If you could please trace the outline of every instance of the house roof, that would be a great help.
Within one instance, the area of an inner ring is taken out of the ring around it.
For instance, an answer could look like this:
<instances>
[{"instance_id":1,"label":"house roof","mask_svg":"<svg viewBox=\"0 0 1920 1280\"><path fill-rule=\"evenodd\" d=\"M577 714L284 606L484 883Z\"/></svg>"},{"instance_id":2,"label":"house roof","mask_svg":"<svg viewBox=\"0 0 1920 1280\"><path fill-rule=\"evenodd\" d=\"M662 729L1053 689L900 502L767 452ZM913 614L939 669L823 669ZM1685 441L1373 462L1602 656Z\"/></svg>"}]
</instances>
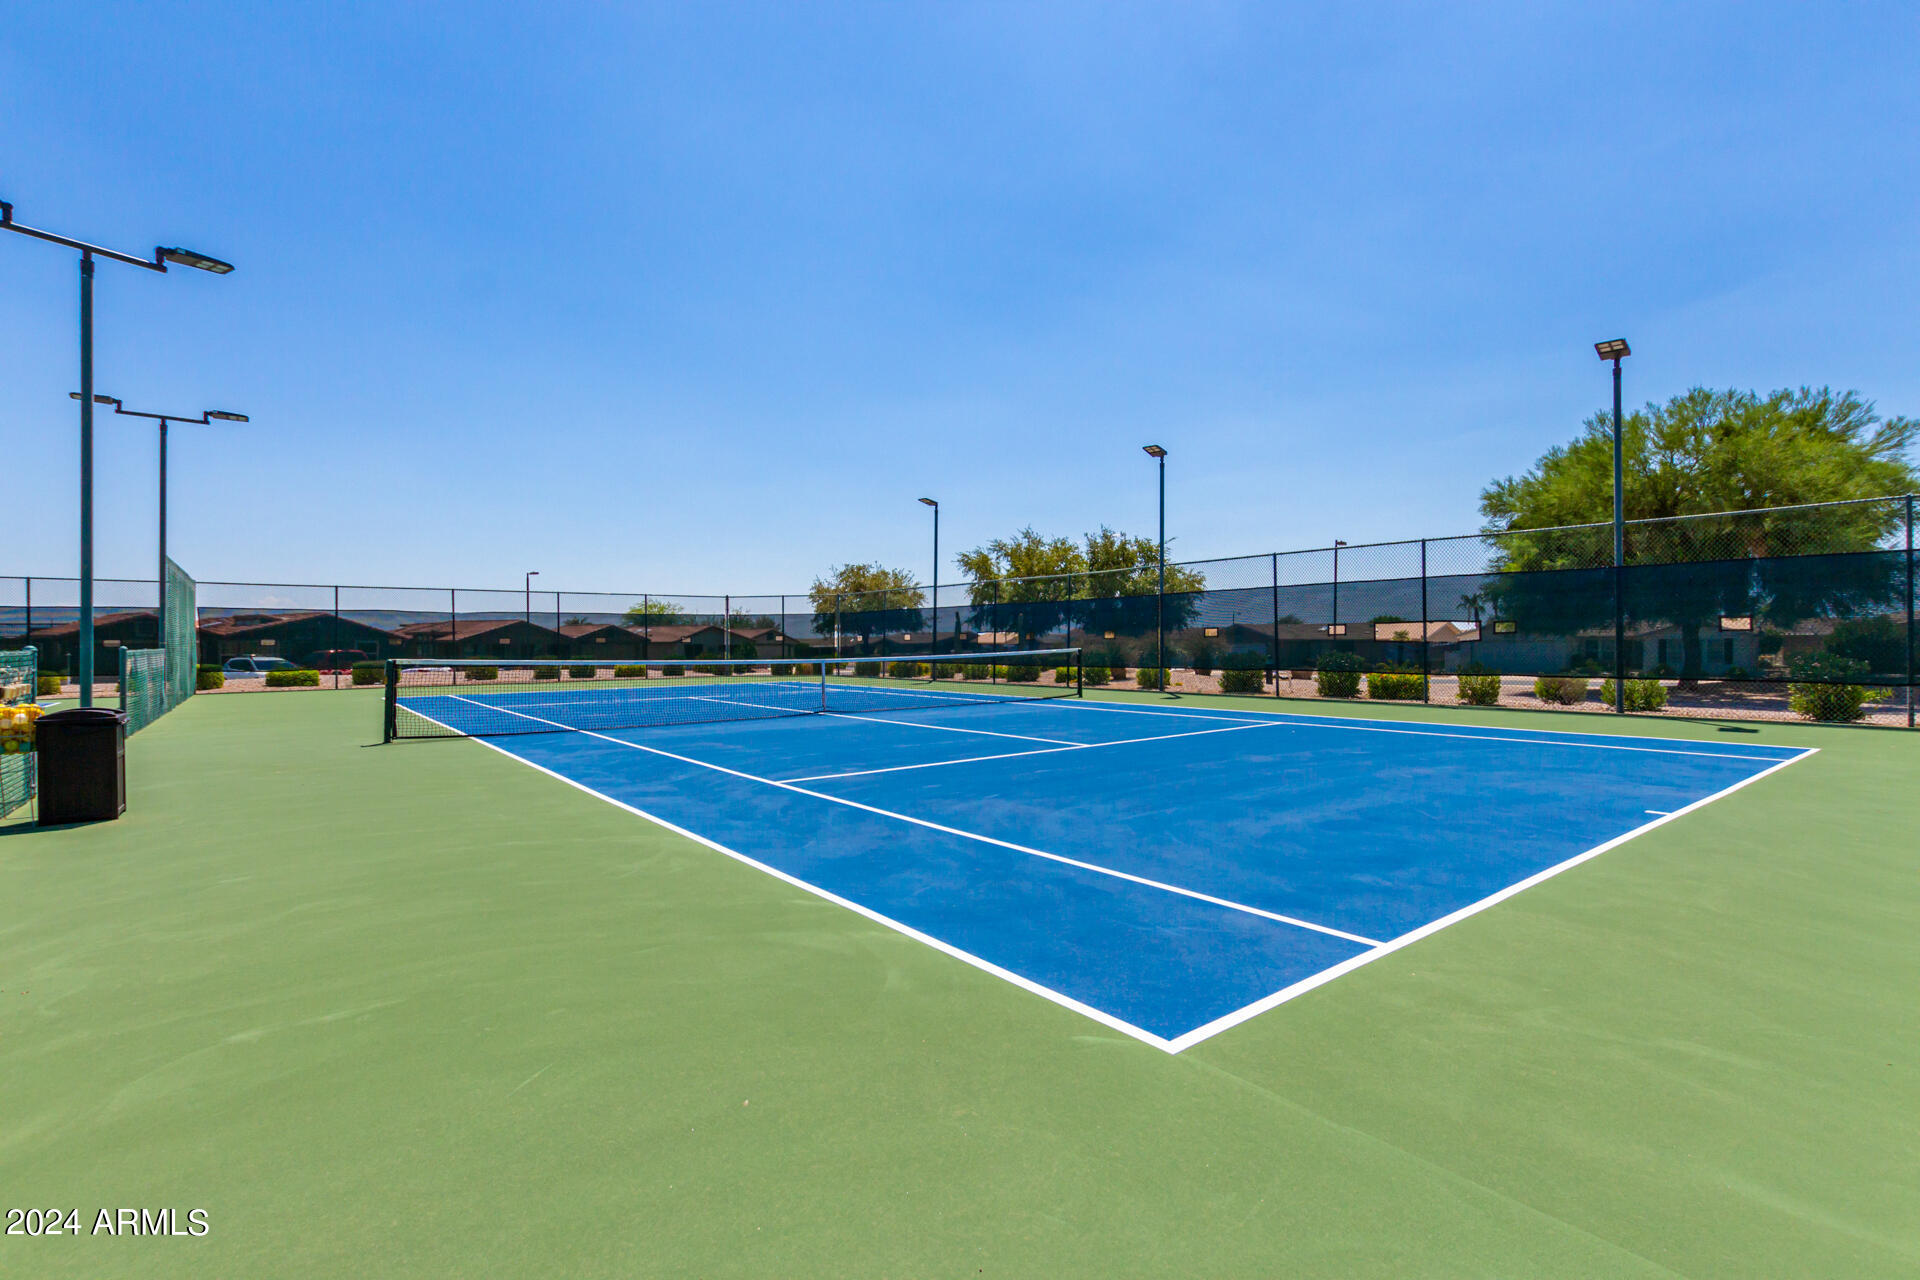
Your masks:
<instances>
[{"instance_id":1,"label":"house roof","mask_svg":"<svg viewBox=\"0 0 1920 1280\"><path fill-rule=\"evenodd\" d=\"M403 625L396 629L396 634L418 640L471 639L507 628L519 627L550 635L560 634L550 628L528 622L521 618L466 618L455 620L444 619Z\"/></svg>"},{"instance_id":2,"label":"house roof","mask_svg":"<svg viewBox=\"0 0 1920 1280\"><path fill-rule=\"evenodd\" d=\"M153 620L157 617L152 610L133 610L105 613L94 613L94 629L117 626L140 620ZM29 633L29 638L36 636L45 637L77 635L79 628L78 618L70 621L36 629Z\"/></svg>"}]
</instances>

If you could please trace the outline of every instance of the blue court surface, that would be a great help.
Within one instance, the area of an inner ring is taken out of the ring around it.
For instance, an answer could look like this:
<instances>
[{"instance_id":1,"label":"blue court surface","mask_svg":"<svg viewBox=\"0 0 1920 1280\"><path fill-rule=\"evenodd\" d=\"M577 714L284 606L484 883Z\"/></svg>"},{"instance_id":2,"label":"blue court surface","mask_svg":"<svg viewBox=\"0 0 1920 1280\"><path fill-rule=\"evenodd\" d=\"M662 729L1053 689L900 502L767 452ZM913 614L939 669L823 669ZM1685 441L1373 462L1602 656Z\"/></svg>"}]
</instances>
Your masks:
<instances>
[{"instance_id":1,"label":"blue court surface","mask_svg":"<svg viewBox=\"0 0 1920 1280\"><path fill-rule=\"evenodd\" d=\"M1241 711L1234 708L1065 699L771 718L596 732L549 732L487 741L487 745L1151 1044L1175 1052L1809 754L1802 748Z\"/></svg>"}]
</instances>

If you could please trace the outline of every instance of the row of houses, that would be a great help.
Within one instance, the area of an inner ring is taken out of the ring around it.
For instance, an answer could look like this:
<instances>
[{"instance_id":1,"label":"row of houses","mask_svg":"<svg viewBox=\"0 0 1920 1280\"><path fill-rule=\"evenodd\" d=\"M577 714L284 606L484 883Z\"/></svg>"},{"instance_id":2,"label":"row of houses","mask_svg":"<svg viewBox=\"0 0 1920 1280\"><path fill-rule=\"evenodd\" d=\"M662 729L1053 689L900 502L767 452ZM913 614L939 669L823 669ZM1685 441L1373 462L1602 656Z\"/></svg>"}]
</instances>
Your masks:
<instances>
[{"instance_id":1,"label":"row of houses","mask_svg":"<svg viewBox=\"0 0 1920 1280\"><path fill-rule=\"evenodd\" d=\"M280 657L302 666L387 658L548 659L602 662L712 658L727 653L765 658L791 657L806 647L774 627L723 627L717 624L664 624L647 627L583 623L549 627L520 618L469 618L426 621L385 628L322 610L278 613L239 613L202 617L197 626L200 663L219 664L239 655ZM150 610L95 614L95 669L106 679L118 671L120 650L158 647L157 616ZM37 629L1 643L35 645L43 670L72 670L77 652L78 623L70 620Z\"/></svg>"}]
</instances>

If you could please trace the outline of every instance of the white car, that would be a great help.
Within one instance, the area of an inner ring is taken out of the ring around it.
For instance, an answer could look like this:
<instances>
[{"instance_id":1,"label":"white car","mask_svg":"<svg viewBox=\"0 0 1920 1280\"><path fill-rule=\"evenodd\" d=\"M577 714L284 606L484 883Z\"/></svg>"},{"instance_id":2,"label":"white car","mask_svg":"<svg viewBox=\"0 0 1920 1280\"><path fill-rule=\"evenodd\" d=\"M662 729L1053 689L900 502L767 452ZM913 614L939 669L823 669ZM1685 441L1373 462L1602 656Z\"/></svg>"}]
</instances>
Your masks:
<instances>
[{"instance_id":1,"label":"white car","mask_svg":"<svg viewBox=\"0 0 1920 1280\"><path fill-rule=\"evenodd\" d=\"M271 671L296 669L294 664L286 659L269 656L254 655L230 658L223 664L223 671L228 677L258 675Z\"/></svg>"}]
</instances>

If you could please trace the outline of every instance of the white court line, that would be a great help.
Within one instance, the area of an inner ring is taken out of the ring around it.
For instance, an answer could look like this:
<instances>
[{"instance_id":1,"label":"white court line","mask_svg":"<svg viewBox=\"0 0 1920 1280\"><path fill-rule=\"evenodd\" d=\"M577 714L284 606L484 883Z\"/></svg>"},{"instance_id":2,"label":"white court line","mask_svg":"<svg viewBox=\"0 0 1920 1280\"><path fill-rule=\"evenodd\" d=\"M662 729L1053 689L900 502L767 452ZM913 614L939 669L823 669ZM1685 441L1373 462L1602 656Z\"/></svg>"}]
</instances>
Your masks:
<instances>
[{"instance_id":1,"label":"white court line","mask_svg":"<svg viewBox=\"0 0 1920 1280\"><path fill-rule=\"evenodd\" d=\"M1177 1052L1226 1030L1362 966L1431 935L1660 826L1673 821L1817 753L1817 748L1806 748L1801 754L1781 761L1734 784L1541 871L1480 900L1320 972L1169 1041L1170 1052Z\"/></svg>"},{"instance_id":2,"label":"white court line","mask_svg":"<svg viewBox=\"0 0 1920 1280\"><path fill-rule=\"evenodd\" d=\"M1115 869L908 815L685 756L589 730L573 731L621 746L884 817L1137 884L1280 923L1369 946L1381 945L1377 940L1331 927ZM516 712L508 712L562 729L568 726Z\"/></svg>"},{"instance_id":3,"label":"white court line","mask_svg":"<svg viewBox=\"0 0 1920 1280\"><path fill-rule=\"evenodd\" d=\"M522 757L484 738L475 738L481 745L597 798L842 907L1122 1033L1170 1053L1177 1053L1494 905L1662 825L1712 803L1818 752L1809 747L1743 780L1520 881L1481 900L1322 971L1170 1040L923 932L854 901L842 897ZM803 794L821 796L815 792L765 779L756 780ZM639 746L599 734L589 734L624 746ZM442 722L415 710L414 714L447 728ZM734 773L718 766L704 765L726 773ZM1289 723L1275 716L1269 723Z\"/></svg>"},{"instance_id":4,"label":"white court line","mask_svg":"<svg viewBox=\"0 0 1920 1280\"><path fill-rule=\"evenodd\" d=\"M791 782L808 782L941 767L1105 747L1129 745L1236 731L1244 729L1282 727L1284 722L1243 722L1216 729L1199 730L1129 739L1087 743L1077 743L1047 748L949 760L934 761L787 779ZM881 723L899 723L892 721L877 721Z\"/></svg>"},{"instance_id":5,"label":"white court line","mask_svg":"<svg viewBox=\"0 0 1920 1280\"><path fill-rule=\"evenodd\" d=\"M1671 811L1663 811L1647 809L1642 812L1649 815L1670 816Z\"/></svg>"},{"instance_id":6,"label":"white court line","mask_svg":"<svg viewBox=\"0 0 1920 1280\"><path fill-rule=\"evenodd\" d=\"M1504 729L1484 726L1485 734L1406 728L1391 728L1375 724L1353 724L1337 718L1297 716L1291 713L1240 713L1269 715L1274 723L1288 723L1304 728L1320 728L1349 731L1461 739L1519 745L1542 745L1692 756L1771 763L1781 761L1782 757L1719 751L1704 751L1586 741L1570 735L1546 738L1512 738L1488 737L1486 733L1551 733L1547 730ZM1080 701L1068 704L1049 700L1034 699L1038 705L1065 705L1071 709L1221 720L1227 716L1188 712L1164 712L1149 708L1120 707L1097 702ZM1791 748L1804 751L1815 748Z\"/></svg>"}]
</instances>

